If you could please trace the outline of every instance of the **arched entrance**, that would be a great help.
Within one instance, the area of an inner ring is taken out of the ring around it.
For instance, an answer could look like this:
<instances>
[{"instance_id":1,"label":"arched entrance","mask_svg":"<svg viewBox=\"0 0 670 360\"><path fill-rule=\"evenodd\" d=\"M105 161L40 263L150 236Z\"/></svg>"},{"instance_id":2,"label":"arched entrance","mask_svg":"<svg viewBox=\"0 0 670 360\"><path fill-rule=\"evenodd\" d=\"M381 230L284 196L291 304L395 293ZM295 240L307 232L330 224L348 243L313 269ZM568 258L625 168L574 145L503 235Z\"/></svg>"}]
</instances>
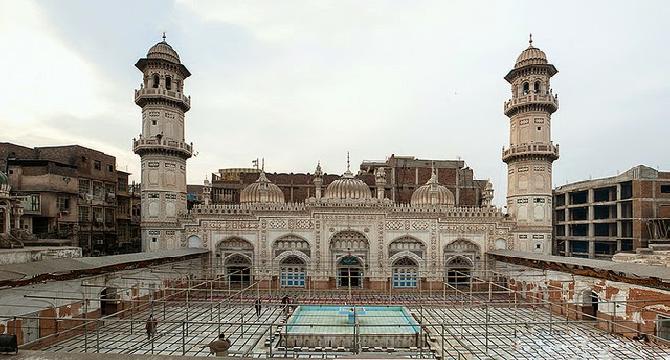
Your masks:
<instances>
[{"instance_id":1,"label":"arched entrance","mask_svg":"<svg viewBox=\"0 0 670 360\"><path fill-rule=\"evenodd\" d=\"M100 306L101 316L108 316L116 313L118 310L117 292L115 288L104 288L100 294Z\"/></svg>"},{"instance_id":2,"label":"arched entrance","mask_svg":"<svg viewBox=\"0 0 670 360\"><path fill-rule=\"evenodd\" d=\"M306 271L306 265L304 261L297 256L289 256L280 261L280 287L305 287Z\"/></svg>"},{"instance_id":3,"label":"arched entrance","mask_svg":"<svg viewBox=\"0 0 670 360\"><path fill-rule=\"evenodd\" d=\"M412 259L408 257L402 257L394 262L392 265L392 283L394 288L416 288L418 283L418 264Z\"/></svg>"},{"instance_id":4,"label":"arched entrance","mask_svg":"<svg viewBox=\"0 0 670 360\"><path fill-rule=\"evenodd\" d=\"M337 263L337 286L347 288L362 288L364 271L363 265L357 257L353 256L344 256Z\"/></svg>"},{"instance_id":5,"label":"arched entrance","mask_svg":"<svg viewBox=\"0 0 670 360\"><path fill-rule=\"evenodd\" d=\"M449 259L445 267L446 273L447 283L452 286L456 287L460 287L469 286L471 281L471 272L473 268L473 263L469 258L462 256L456 256Z\"/></svg>"},{"instance_id":6,"label":"arched entrance","mask_svg":"<svg viewBox=\"0 0 670 360\"><path fill-rule=\"evenodd\" d=\"M249 258L240 254L234 254L224 259L224 266L226 278L231 286L245 287L251 285L251 272L252 264Z\"/></svg>"}]
</instances>

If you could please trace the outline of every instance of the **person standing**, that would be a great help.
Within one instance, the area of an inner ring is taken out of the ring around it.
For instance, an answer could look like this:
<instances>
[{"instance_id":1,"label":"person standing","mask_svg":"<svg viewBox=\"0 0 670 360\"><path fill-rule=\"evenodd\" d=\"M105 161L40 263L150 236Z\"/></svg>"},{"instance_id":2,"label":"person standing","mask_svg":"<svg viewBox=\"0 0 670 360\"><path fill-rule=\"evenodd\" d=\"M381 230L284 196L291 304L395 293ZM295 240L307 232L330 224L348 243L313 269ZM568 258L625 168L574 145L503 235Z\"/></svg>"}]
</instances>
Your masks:
<instances>
[{"instance_id":1,"label":"person standing","mask_svg":"<svg viewBox=\"0 0 670 360\"><path fill-rule=\"evenodd\" d=\"M260 298L257 298L255 302L255 309L257 317L260 317L261 313L261 307L262 309L261 300Z\"/></svg>"},{"instance_id":2,"label":"person standing","mask_svg":"<svg viewBox=\"0 0 670 360\"><path fill-rule=\"evenodd\" d=\"M150 341L157 331L158 322L154 317L153 315L150 315L146 323L145 328L147 334L147 338L149 342Z\"/></svg>"},{"instance_id":3,"label":"person standing","mask_svg":"<svg viewBox=\"0 0 670 360\"><path fill-rule=\"evenodd\" d=\"M228 351L231 346L230 340L226 339L225 334L221 333L218 338L213 341L209 344L210 354L214 354L218 357L228 357Z\"/></svg>"}]
</instances>

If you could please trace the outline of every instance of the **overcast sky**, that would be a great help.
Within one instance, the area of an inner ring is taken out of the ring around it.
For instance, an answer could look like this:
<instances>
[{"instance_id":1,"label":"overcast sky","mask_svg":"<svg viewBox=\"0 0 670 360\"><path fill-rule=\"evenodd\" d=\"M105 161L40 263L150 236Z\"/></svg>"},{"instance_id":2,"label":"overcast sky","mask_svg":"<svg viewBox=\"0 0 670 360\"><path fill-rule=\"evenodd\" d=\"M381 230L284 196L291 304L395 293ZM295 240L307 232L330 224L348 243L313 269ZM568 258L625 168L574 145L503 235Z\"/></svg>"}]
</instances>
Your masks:
<instances>
[{"instance_id":1,"label":"overcast sky","mask_svg":"<svg viewBox=\"0 0 670 360\"><path fill-rule=\"evenodd\" d=\"M185 83L185 93L192 96L192 109L186 116L186 141L193 141L198 155L188 161L188 182L197 184L221 167L249 167L253 158L265 157L267 172L313 172L318 159L327 173L342 173L346 166L346 152L350 150L353 165L369 159L384 159L391 154L441 159L463 158L479 179L491 178L496 189L496 203L503 203L506 186L506 167L501 161L501 148L508 143L508 122L501 109L511 93L503 78L527 44L529 33L559 71L552 81L553 91L559 94L561 108L552 118L553 141L561 145L561 157L554 165L554 185L595 177L609 176L639 164L670 170L669 142L670 66L670 2L666 1L289 1L18 1L0 0L0 82L0 140L31 146L78 144L116 155L119 169L139 174L139 158L131 152L131 139L140 133L140 108L133 103L133 89L140 87L141 74L133 65L167 31L167 39L193 74Z\"/></svg>"}]
</instances>

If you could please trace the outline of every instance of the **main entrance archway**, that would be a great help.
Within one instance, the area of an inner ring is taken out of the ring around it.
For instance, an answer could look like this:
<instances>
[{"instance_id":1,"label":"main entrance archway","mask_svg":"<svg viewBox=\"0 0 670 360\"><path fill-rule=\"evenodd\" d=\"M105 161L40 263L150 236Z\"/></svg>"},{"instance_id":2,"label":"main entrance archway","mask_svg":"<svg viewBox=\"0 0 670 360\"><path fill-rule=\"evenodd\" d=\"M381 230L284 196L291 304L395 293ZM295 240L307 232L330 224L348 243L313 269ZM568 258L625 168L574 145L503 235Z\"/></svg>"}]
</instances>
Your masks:
<instances>
[{"instance_id":1,"label":"main entrance archway","mask_svg":"<svg viewBox=\"0 0 670 360\"><path fill-rule=\"evenodd\" d=\"M449 259L445 267L446 273L447 283L452 286L456 287L469 286L471 281L471 272L473 268L473 263L469 258L462 256L456 256Z\"/></svg>"},{"instance_id":2,"label":"main entrance archway","mask_svg":"<svg viewBox=\"0 0 670 360\"><path fill-rule=\"evenodd\" d=\"M362 263L357 257L351 256L346 256L337 261L337 286L344 288L362 288L363 284L364 269Z\"/></svg>"}]
</instances>

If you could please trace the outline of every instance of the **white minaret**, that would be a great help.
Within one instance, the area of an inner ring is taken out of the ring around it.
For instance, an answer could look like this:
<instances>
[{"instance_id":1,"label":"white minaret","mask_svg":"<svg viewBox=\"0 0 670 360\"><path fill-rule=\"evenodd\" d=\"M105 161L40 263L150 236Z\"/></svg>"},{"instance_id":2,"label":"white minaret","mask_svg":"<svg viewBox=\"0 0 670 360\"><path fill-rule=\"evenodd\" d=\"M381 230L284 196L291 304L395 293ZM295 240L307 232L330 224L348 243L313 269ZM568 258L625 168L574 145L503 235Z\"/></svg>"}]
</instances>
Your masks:
<instances>
[{"instance_id":1,"label":"white minaret","mask_svg":"<svg viewBox=\"0 0 670 360\"><path fill-rule=\"evenodd\" d=\"M518 224L515 242L515 250L551 254L552 212L552 162L559 158L559 147L551 142L551 116L558 108L558 96L553 94L550 85L550 78L558 72L554 65L548 63L545 53L532 46L532 36L529 41L529 47L520 54L514 67L504 78L511 84L512 98L504 104L504 114L510 118L510 146L503 149L502 159L508 166L507 206L509 214L516 217Z\"/></svg>"},{"instance_id":2,"label":"white minaret","mask_svg":"<svg viewBox=\"0 0 670 360\"><path fill-rule=\"evenodd\" d=\"M139 60L135 65L143 74L143 81L139 90L135 90L135 103L142 108L142 132L139 139L133 140L133 151L141 157L142 249L147 252L161 250L181 248L181 235L177 227L179 216L187 211L186 188L186 160L192 156L192 145L185 142L184 134L185 120L184 115L190 108L190 97L183 95L183 81L191 75L187 68L180 62L179 56L166 41L163 33L163 40L150 48L146 57Z\"/></svg>"}]
</instances>

